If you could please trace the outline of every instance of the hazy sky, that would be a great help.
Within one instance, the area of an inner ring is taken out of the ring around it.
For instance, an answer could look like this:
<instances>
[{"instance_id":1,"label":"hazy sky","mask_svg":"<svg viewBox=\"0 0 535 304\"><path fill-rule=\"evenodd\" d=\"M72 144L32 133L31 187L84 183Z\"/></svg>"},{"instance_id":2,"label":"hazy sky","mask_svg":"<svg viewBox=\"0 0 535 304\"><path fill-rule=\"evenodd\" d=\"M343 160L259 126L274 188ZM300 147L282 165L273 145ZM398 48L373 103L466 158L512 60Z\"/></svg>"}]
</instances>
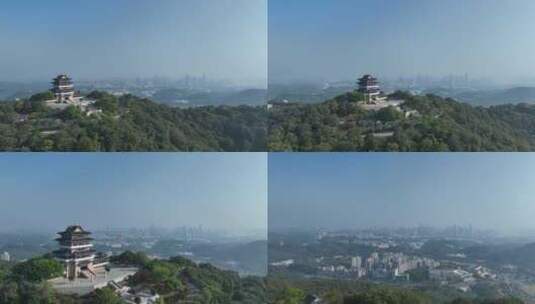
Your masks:
<instances>
[{"instance_id":1,"label":"hazy sky","mask_svg":"<svg viewBox=\"0 0 535 304\"><path fill-rule=\"evenodd\" d=\"M305 78L314 80L323 79L327 80L352 79L363 73L372 73L385 77L413 76L419 74L438 75L457 74L478 77L492 77L499 81L510 81L511 77L535 77L535 43L532 32L535 22L535 1L528 0L351 0L269 0L269 81L274 82Z\"/></svg>"},{"instance_id":2,"label":"hazy sky","mask_svg":"<svg viewBox=\"0 0 535 304\"><path fill-rule=\"evenodd\" d=\"M507 233L535 231L535 154L501 153L402 153L398 154L366 153L345 154L341 153L299 154L269 154L269 229L276 229L292 227L309 228L321 228L408 227L423 225L442 227L456 224L473 226L482 229L494 229Z\"/></svg>"},{"instance_id":3,"label":"hazy sky","mask_svg":"<svg viewBox=\"0 0 535 304\"><path fill-rule=\"evenodd\" d=\"M77 223L94 230L107 227L124 228L135 227L144 228L152 225L165 228L202 225L206 228L224 229L230 232L246 232L267 230L267 155L263 153L199 153L89 154L17 154L0 155L0 191L2 195L0 203L0 231L11 231L21 229L48 231L56 231L68 225Z\"/></svg>"},{"instance_id":4,"label":"hazy sky","mask_svg":"<svg viewBox=\"0 0 535 304\"><path fill-rule=\"evenodd\" d=\"M48 80L55 74L67 72L77 79L119 77L151 77L155 75L171 77L180 77L186 74L222 78L244 81L267 79L267 0L101 0L81 1L59 0L52 1L32 0L5 1L0 10L0 80Z\"/></svg>"}]
</instances>

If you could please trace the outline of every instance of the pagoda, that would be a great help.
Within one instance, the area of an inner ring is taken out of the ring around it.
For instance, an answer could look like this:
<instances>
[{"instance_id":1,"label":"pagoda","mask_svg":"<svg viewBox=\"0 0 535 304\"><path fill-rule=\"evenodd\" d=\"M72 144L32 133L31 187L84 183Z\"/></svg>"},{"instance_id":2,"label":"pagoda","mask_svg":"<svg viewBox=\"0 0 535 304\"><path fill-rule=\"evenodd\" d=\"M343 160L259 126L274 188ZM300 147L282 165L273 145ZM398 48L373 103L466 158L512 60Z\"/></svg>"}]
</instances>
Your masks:
<instances>
[{"instance_id":1,"label":"pagoda","mask_svg":"<svg viewBox=\"0 0 535 304\"><path fill-rule=\"evenodd\" d=\"M381 93L378 80L374 77L368 74L361 77L363 78L358 79L358 92L363 93L365 98L365 102L368 103L372 103L375 101L380 99L379 97Z\"/></svg>"},{"instance_id":2,"label":"pagoda","mask_svg":"<svg viewBox=\"0 0 535 304\"><path fill-rule=\"evenodd\" d=\"M63 74L53 79L52 83L53 87L50 91L55 95L57 103L68 103L74 101L74 97L75 93L73 83L71 79L67 75Z\"/></svg>"},{"instance_id":3,"label":"pagoda","mask_svg":"<svg viewBox=\"0 0 535 304\"><path fill-rule=\"evenodd\" d=\"M56 259L63 263L65 270L65 277L70 280L75 280L80 277L92 279L96 276L96 267L100 267L105 264L99 261L95 262L98 258L92 243L91 233L84 230L80 225L72 225L62 232L57 233L61 236L55 240L61 245L59 250L54 251L54 255Z\"/></svg>"}]
</instances>

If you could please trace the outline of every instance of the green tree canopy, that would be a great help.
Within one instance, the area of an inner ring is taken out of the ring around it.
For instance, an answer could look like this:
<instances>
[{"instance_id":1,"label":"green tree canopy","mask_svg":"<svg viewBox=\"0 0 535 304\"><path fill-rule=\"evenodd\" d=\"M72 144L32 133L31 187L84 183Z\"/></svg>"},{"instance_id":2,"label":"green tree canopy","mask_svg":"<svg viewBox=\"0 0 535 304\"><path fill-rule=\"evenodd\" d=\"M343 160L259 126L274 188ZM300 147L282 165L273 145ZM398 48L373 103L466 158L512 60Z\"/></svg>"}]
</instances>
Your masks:
<instances>
[{"instance_id":1,"label":"green tree canopy","mask_svg":"<svg viewBox=\"0 0 535 304\"><path fill-rule=\"evenodd\" d=\"M54 259L46 258L38 257L40 258L34 258L24 262L18 264L13 267L12 272L13 276L20 280L32 282L39 282L63 275L63 265Z\"/></svg>"},{"instance_id":2,"label":"green tree canopy","mask_svg":"<svg viewBox=\"0 0 535 304\"><path fill-rule=\"evenodd\" d=\"M93 293L95 293L94 298L94 303L97 304L119 304L123 303L119 296L110 288L109 287L106 287L98 289Z\"/></svg>"}]
</instances>

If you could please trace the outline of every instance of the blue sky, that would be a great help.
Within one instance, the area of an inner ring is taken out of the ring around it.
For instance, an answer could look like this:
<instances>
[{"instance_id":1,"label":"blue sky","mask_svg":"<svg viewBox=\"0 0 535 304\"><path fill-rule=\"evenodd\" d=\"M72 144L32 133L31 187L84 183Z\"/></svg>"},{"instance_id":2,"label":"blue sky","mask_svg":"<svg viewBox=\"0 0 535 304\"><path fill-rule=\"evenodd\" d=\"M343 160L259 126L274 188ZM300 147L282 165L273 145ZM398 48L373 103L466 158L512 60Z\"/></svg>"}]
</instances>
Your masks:
<instances>
[{"instance_id":1,"label":"blue sky","mask_svg":"<svg viewBox=\"0 0 535 304\"><path fill-rule=\"evenodd\" d=\"M180 77L186 74L229 79L246 83L267 79L267 0L113 0L71 1L65 0L45 1L37 0L5 1L0 10L0 72L0 80L49 80L55 73L68 72L76 78L137 77L150 77L155 76Z\"/></svg>"},{"instance_id":2,"label":"blue sky","mask_svg":"<svg viewBox=\"0 0 535 304\"><path fill-rule=\"evenodd\" d=\"M206 228L222 229L232 232L245 233L267 230L267 155L263 153L204 153L84 154L33 154L0 154L0 186L2 197L0 204L0 231L11 231L21 229L37 231L54 231L67 225L78 223L94 230L107 227L124 228L135 227L144 228L152 225L165 228L202 225Z\"/></svg>"},{"instance_id":3,"label":"blue sky","mask_svg":"<svg viewBox=\"0 0 535 304\"><path fill-rule=\"evenodd\" d=\"M533 71L535 67L535 43L532 38L532 29L535 25L535 2L530 0L454 0L448 1L436 0L269 0L269 82L277 82L299 79L326 80L352 79L362 73L371 73L386 77L413 76L418 74L436 76L452 74L494 78L497 82L510 82L512 77L516 81L535 78Z\"/></svg>"},{"instance_id":4,"label":"blue sky","mask_svg":"<svg viewBox=\"0 0 535 304\"><path fill-rule=\"evenodd\" d=\"M535 213L535 154L503 153L333 153L292 154L269 154L269 229L276 229L293 227L310 228L333 228L393 227L425 225L442 227L452 225L471 225L485 229L495 229L504 233L535 232L533 217Z\"/></svg>"}]
</instances>

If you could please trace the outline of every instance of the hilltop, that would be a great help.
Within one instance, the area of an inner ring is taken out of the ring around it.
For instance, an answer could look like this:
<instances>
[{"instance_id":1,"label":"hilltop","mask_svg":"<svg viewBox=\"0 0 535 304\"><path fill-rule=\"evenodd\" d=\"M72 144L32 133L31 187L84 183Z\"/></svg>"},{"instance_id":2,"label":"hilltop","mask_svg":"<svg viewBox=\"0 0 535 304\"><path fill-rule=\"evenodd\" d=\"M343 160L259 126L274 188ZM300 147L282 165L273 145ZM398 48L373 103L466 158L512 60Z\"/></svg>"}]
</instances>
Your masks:
<instances>
[{"instance_id":1,"label":"hilltop","mask_svg":"<svg viewBox=\"0 0 535 304\"><path fill-rule=\"evenodd\" d=\"M273 151L531 151L535 150L535 106L526 104L504 105L485 107L472 106L449 98L444 98L434 95L418 96L403 92L392 93L389 98L404 100L400 110L390 106L377 111L365 110L360 104L362 98L358 92L350 92L318 104L291 104L274 107L269 114L269 129L268 150ZM417 115L402 115L409 111L416 111Z\"/></svg>"},{"instance_id":2,"label":"hilltop","mask_svg":"<svg viewBox=\"0 0 535 304\"><path fill-rule=\"evenodd\" d=\"M43 102L49 97L45 93L37 94L26 100L0 103L0 151L261 151L265 150L266 132L266 112L264 107L242 106L210 106L181 109L159 104L147 99L129 95L118 97L107 93L95 91L86 97L95 100L94 107L98 108L98 113L88 115L75 106L70 106L63 110L47 107Z\"/></svg>"},{"instance_id":3,"label":"hilltop","mask_svg":"<svg viewBox=\"0 0 535 304\"><path fill-rule=\"evenodd\" d=\"M68 303L72 304L85 303L123 303L118 294L122 286L128 287L133 291L149 291L160 296L159 303L227 303L231 304L260 303L266 303L264 279L257 277L248 277L242 278L235 272L221 270L209 264L197 264L187 259L180 257L176 257L165 260L151 260L143 253L126 252L111 258L111 262L116 265L136 266L139 270L120 285L114 284L94 291L87 295L82 296L58 294L46 281L62 273L61 264L47 256L34 258L22 263L12 264L4 263L0 264L0 304L35 303Z\"/></svg>"}]
</instances>

